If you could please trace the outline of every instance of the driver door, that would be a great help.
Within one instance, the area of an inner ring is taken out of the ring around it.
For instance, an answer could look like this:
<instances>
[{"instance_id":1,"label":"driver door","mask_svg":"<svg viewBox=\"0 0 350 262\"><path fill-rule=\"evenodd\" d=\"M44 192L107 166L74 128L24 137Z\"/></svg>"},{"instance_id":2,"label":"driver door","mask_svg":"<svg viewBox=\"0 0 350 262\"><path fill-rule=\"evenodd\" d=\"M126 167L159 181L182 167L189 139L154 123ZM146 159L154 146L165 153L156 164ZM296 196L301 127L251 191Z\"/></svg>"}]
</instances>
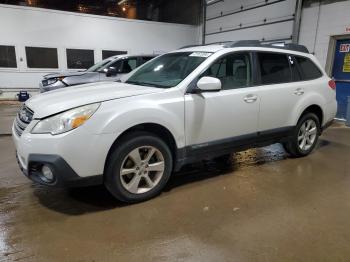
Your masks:
<instances>
[{"instance_id":1,"label":"driver door","mask_svg":"<svg viewBox=\"0 0 350 262\"><path fill-rule=\"evenodd\" d=\"M247 143L255 141L257 135L259 106L260 101L258 92L258 88L253 86L252 67L252 57L250 53L246 52L235 52L222 57L212 64L200 77L207 76L215 77L221 80L222 86L222 90L215 92L206 92L185 94L185 122L186 142L188 149L193 151L202 150L209 152L228 149Z\"/></svg>"}]
</instances>

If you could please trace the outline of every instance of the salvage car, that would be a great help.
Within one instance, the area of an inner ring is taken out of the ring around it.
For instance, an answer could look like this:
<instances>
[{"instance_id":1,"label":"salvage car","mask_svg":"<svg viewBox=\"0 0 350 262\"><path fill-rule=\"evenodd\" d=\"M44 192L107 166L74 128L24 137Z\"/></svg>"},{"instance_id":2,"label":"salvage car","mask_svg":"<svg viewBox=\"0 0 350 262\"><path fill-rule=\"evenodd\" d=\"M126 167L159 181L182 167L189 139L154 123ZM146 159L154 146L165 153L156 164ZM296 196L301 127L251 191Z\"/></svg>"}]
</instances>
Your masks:
<instances>
[{"instance_id":1,"label":"salvage car","mask_svg":"<svg viewBox=\"0 0 350 262\"><path fill-rule=\"evenodd\" d=\"M304 46L291 44L280 46L269 45L254 41L239 41L232 43L187 47L160 56L138 68L119 82L92 83L42 94L29 99L17 115L12 129L19 165L25 175L35 182L49 186L74 186L104 184L117 199L127 202L137 202L147 200L161 193L173 172L178 170L185 164L210 158L227 158L233 152L280 142L292 157L304 157L313 151L321 134L332 122L337 110L335 83L327 75L317 60Z\"/></svg>"}]
</instances>

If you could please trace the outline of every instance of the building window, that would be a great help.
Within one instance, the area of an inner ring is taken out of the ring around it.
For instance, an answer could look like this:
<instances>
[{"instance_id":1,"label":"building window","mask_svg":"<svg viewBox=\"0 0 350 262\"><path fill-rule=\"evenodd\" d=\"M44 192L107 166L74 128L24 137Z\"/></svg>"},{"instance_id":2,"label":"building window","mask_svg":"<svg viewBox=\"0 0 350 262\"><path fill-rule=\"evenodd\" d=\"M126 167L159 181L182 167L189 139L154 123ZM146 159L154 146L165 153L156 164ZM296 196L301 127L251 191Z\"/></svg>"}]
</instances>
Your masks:
<instances>
[{"instance_id":1,"label":"building window","mask_svg":"<svg viewBox=\"0 0 350 262\"><path fill-rule=\"evenodd\" d=\"M70 69L85 69L90 68L93 64L94 66L94 50L80 49L68 49L66 50L67 60L67 68Z\"/></svg>"},{"instance_id":2,"label":"building window","mask_svg":"<svg viewBox=\"0 0 350 262\"><path fill-rule=\"evenodd\" d=\"M17 68L16 55L14 46L10 46L0 45L0 67L9 68Z\"/></svg>"},{"instance_id":3,"label":"building window","mask_svg":"<svg viewBox=\"0 0 350 262\"><path fill-rule=\"evenodd\" d=\"M57 49L55 48L32 47L25 47L26 56L27 62L27 67L30 68L58 68L58 58Z\"/></svg>"},{"instance_id":4,"label":"building window","mask_svg":"<svg viewBox=\"0 0 350 262\"><path fill-rule=\"evenodd\" d=\"M109 57L117 55L127 54L127 51L120 51L106 50L102 50L102 58L103 60Z\"/></svg>"}]
</instances>

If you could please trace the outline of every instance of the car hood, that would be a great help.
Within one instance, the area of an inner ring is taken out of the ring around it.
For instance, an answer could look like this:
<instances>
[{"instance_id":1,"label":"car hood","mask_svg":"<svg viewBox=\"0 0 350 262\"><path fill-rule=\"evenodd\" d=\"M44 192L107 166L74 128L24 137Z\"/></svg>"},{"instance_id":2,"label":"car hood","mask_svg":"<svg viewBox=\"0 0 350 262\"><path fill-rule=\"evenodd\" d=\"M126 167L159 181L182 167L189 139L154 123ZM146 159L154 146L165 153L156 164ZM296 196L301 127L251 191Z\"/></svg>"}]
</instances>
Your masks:
<instances>
[{"instance_id":1,"label":"car hood","mask_svg":"<svg viewBox=\"0 0 350 262\"><path fill-rule=\"evenodd\" d=\"M69 87L39 94L27 100L25 104L34 112L34 118L39 119L73 108L93 103L122 98L158 92L162 92L164 90L159 88L147 87L115 82L100 82L96 83L93 83Z\"/></svg>"},{"instance_id":2,"label":"car hood","mask_svg":"<svg viewBox=\"0 0 350 262\"><path fill-rule=\"evenodd\" d=\"M57 73L53 73L47 74L43 76L44 79L48 79L58 77L64 77L75 76L79 76L83 75L87 73L87 71L78 71L76 72L67 72Z\"/></svg>"}]
</instances>

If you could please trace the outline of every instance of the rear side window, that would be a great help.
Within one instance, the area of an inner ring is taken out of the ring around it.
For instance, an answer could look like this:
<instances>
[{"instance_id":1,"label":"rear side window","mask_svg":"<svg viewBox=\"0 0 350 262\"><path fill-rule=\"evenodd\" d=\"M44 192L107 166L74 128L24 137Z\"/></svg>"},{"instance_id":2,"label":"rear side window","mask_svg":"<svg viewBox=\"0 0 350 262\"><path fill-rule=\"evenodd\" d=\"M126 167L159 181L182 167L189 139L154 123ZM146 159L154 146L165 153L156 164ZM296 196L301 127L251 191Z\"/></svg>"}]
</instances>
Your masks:
<instances>
[{"instance_id":1,"label":"rear side window","mask_svg":"<svg viewBox=\"0 0 350 262\"><path fill-rule=\"evenodd\" d=\"M274 84L281 83L290 82L292 78L288 59L285 54L271 53L265 52L267 53L258 53L258 55L261 77L261 84Z\"/></svg>"},{"instance_id":2,"label":"rear side window","mask_svg":"<svg viewBox=\"0 0 350 262\"><path fill-rule=\"evenodd\" d=\"M302 77L298 68L297 63L295 57L291 56L293 55L288 55L288 58L290 65L292 76L292 80L295 81L301 81L302 79Z\"/></svg>"},{"instance_id":3,"label":"rear side window","mask_svg":"<svg viewBox=\"0 0 350 262\"><path fill-rule=\"evenodd\" d=\"M296 61L297 61L301 71L302 75L302 80L310 80L320 78L322 75L322 73L318 68L310 59L303 57L295 57Z\"/></svg>"}]
</instances>

